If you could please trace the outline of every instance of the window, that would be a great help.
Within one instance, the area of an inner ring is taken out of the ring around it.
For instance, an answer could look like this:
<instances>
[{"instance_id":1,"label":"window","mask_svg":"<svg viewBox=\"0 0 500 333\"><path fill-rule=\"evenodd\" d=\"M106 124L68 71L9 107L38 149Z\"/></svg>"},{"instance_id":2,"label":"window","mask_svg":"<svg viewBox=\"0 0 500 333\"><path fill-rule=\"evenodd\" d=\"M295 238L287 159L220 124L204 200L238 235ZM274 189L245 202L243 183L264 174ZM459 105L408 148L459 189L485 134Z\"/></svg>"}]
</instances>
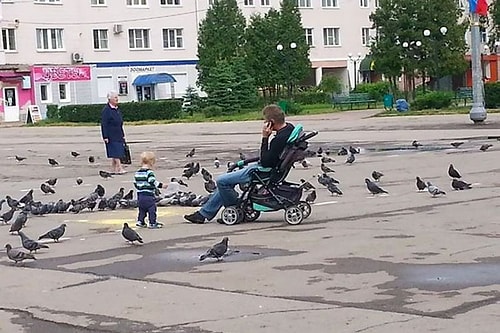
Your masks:
<instances>
[{"instance_id":1,"label":"window","mask_svg":"<svg viewBox=\"0 0 500 333\"><path fill-rule=\"evenodd\" d=\"M71 100L70 97L69 83L60 83L58 84L59 90L59 101L62 102L68 102Z\"/></svg>"},{"instance_id":2,"label":"window","mask_svg":"<svg viewBox=\"0 0 500 333\"><path fill-rule=\"evenodd\" d=\"M106 5L105 0L91 0L91 5L94 6L102 6Z\"/></svg>"},{"instance_id":3,"label":"window","mask_svg":"<svg viewBox=\"0 0 500 333\"><path fill-rule=\"evenodd\" d=\"M11 28L5 28L3 29L2 30L2 42L3 50L8 51L15 51L16 49L15 29Z\"/></svg>"},{"instance_id":4,"label":"window","mask_svg":"<svg viewBox=\"0 0 500 333\"><path fill-rule=\"evenodd\" d=\"M108 40L108 30L106 29L94 29L93 32L93 48L96 50L105 50L109 49Z\"/></svg>"},{"instance_id":5,"label":"window","mask_svg":"<svg viewBox=\"0 0 500 333\"><path fill-rule=\"evenodd\" d=\"M113 84L113 80L112 76L97 76L98 97L102 98L106 98L108 93L109 92L115 89Z\"/></svg>"},{"instance_id":6,"label":"window","mask_svg":"<svg viewBox=\"0 0 500 333\"><path fill-rule=\"evenodd\" d=\"M42 103L51 103L52 101L52 96L50 86L50 84L40 84L40 99Z\"/></svg>"},{"instance_id":7,"label":"window","mask_svg":"<svg viewBox=\"0 0 500 333\"><path fill-rule=\"evenodd\" d=\"M311 28L304 28L304 31L307 45L309 46L313 46L314 45L313 36L313 29Z\"/></svg>"},{"instance_id":8,"label":"window","mask_svg":"<svg viewBox=\"0 0 500 333\"><path fill-rule=\"evenodd\" d=\"M465 7L465 0L456 0L457 3L460 9L464 9Z\"/></svg>"},{"instance_id":9,"label":"window","mask_svg":"<svg viewBox=\"0 0 500 333\"><path fill-rule=\"evenodd\" d=\"M480 37L481 43L485 44L489 41L487 29L484 27L480 27Z\"/></svg>"},{"instance_id":10,"label":"window","mask_svg":"<svg viewBox=\"0 0 500 333\"><path fill-rule=\"evenodd\" d=\"M150 49L149 29L129 29L129 48L132 49Z\"/></svg>"},{"instance_id":11,"label":"window","mask_svg":"<svg viewBox=\"0 0 500 333\"><path fill-rule=\"evenodd\" d=\"M176 6L180 6L181 4L181 0L160 0L160 5Z\"/></svg>"},{"instance_id":12,"label":"window","mask_svg":"<svg viewBox=\"0 0 500 333\"><path fill-rule=\"evenodd\" d=\"M121 95L128 95L128 77L126 76L118 76L118 94Z\"/></svg>"},{"instance_id":13,"label":"window","mask_svg":"<svg viewBox=\"0 0 500 333\"><path fill-rule=\"evenodd\" d=\"M64 50L63 41L63 29L57 28L44 28L40 29L36 29L37 45L37 50Z\"/></svg>"},{"instance_id":14,"label":"window","mask_svg":"<svg viewBox=\"0 0 500 333\"><path fill-rule=\"evenodd\" d=\"M297 0L297 7L302 8L311 8L311 0Z\"/></svg>"},{"instance_id":15,"label":"window","mask_svg":"<svg viewBox=\"0 0 500 333\"><path fill-rule=\"evenodd\" d=\"M325 8L334 8L338 7L338 0L322 0L322 7Z\"/></svg>"},{"instance_id":16,"label":"window","mask_svg":"<svg viewBox=\"0 0 500 333\"><path fill-rule=\"evenodd\" d=\"M270 0L261 0L261 6L270 6Z\"/></svg>"},{"instance_id":17,"label":"window","mask_svg":"<svg viewBox=\"0 0 500 333\"><path fill-rule=\"evenodd\" d=\"M371 45L370 44L370 29L368 28L361 28L362 45L367 46Z\"/></svg>"},{"instance_id":18,"label":"window","mask_svg":"<svg viewBox=\"0 0 500 333\"><path fill-rule=\"evenodd\" d=\"M326 46L338 46L340 45L339 34L339 28L324 28L323 30L324 44Z\"/></svg>"},{"instance_id":19,"label":"window","mask_svg":"<svg viewBox=\"0 0 500 333\"><path fill-rule=\"evenodd\" d=\"M62 2L62 0L34 0L34 3L51 4L61 4Z\"/></svg>"},{"instance_id":20,"label":"window","mask_svg":"<svg viewBox=\"0 0 500 333\"><path fill-rule=\"evenodd\" d=\"M244 0L244 6L254 6L254 0Z\"/></svg>"},{"instance_id":21,"label":"window","mask_svg":"<svg viewBox=\"0 0 500 333\"><path fill-rule=\"evenodd\" d=\"M136 7L142 7L147 6L147 0L127 0L127 6Z\"/></svg>"},{"instance_id":22,"label":"window","mask_svg":"<svg viewBox=\"0 0 500 333\"><path fill-rule=\"evenodd\" d=\"M182 48L184 47L183 40L183 29L163 29L163 47L166 48Z\"/></svg>"},{"instance_id":23,"label":"window","mask_svg":"<svg viewBox=\"0 0 500 333\"><path fill-rule=\"evenodd\" d=\"M361 0L359 1L360 3L360 7L364 8L368 8L369 6L369 0Z\"/></svg>"},{"instance_id":24,"label":"window","mask_svg":"<svg viewBox=\"0 0 500 333\"><path fill-rule=\"evenodd\" d=\"M375 0L375 8L379 8L380 7L379 0Z\"/></svg>"}]
</instances>

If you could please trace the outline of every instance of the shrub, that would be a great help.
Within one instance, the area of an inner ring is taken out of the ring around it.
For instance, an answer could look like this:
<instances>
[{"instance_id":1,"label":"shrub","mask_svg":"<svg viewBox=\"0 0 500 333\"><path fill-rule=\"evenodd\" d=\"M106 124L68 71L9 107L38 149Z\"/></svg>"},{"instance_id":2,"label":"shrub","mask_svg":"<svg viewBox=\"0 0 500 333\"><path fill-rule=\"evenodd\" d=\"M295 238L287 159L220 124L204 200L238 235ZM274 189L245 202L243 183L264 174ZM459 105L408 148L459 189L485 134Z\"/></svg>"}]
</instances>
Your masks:
<instances>
[{"instance_id":1,"label":"shrub","mask_svg":"<svg viewBox=\"0 0 500 333\"><path fill-rule=\"evenodd\" d=\"M296 103L305 104L309 105L312 104L322 104L329 103L331 102L331 98L329 93L325 92L315 91L305 91L307 92L302 92L295 94L293 98Z\"/></svg>"},{"instance_id":2,"label":"shrub","mask_svg":"<svg viewBox=\"0 0 500 333\"><path fill-rule=\"evenodd\" d=\"M48 119L55 120L59 120L59 109L58 105L50 104L46 106L48 107L47 108L46 116Z\"/></svg>"},{"instance_id":3,"label":"shrub","mask_svg":"<svg viewBox=\"0 0 500 333\"><path fill-rule=\"evenodd\" d=\"M486 108L496 108L500 106L500 82L495 82L493 83L486 83L484 87L485 99L485 104Z\"/></svg>"},{"instance_id":4,"label":"shrub","mask_svg":"<svg viewBox=\"0 0 500 333\"><path fill-rule=\"evenodd\" d=\"M223 108L219 106L215 105L211 105L213 106L208 106L202 109L203 114L208 118L219 116L227 114L228 113L225 113Z\"/></svg>"},{"instance_id":5,"label":"shrub","mask_svg":"<svg viewBox=\"0 0 500 333\"><path fill-rule=\"evenodd\" d=\"M368 93L370 94L370 98L374 99L378 101L382 101L385 94L389 93L390 89L390 83L387 81L378 81L380 82L372 83L368 83L358 84L354 90L353 91L353 92L358 93Z\"/></svg>"},{"instance_id":6,"label":"shrub","mask_svg":"<svg viewBox=\"0 0 500 333\"><path fill-rule=\"evenodd\" d=\"M277 103L284 112L288 115L295 115L300 114L303 110L303 106L295 102L291 102L286 100L282 100Z\"/></svg>"},{"instance_id":7,"label":"shrub","mask_svg":"<svg viewBox=\"0 0 500 333\"><path fill-rule=\"evenodd\" d=\"M330 95L342 93L342 81L338 76L331 74L327 74L325 75L324 75L319 86L320 89L325 92L329 93Z\"/></svg>"},{"instance_id":8,"label":"shrub","mask_svg":"<svg viewBox=\"0 0 500 333\"><path fill-rule=\"evenodd\" d=\"M436 92L430 92L416 97L411 105L414 109L418 110L427 109L440 109L450 107L453 99L453 94L449 92L434 91Z\"/></svg>"},{"instance_id":9,"label":"shrub","mask_svg":"<svg viewBox=\"0 0 500 333\"><path fill-rule=\"evenodd\" d=\"M120 103L120 109L122 112L124 121L155 120L163 120L179 118L182 112L182 100L178 99L170 99L168 100L162 100L138 102ZM82 122L99 123L101 118L101 112L105 104L89 104L87 105L67 105L60 108L58 112L59 120L65 122Z\"/></svg>"}]
</instances>

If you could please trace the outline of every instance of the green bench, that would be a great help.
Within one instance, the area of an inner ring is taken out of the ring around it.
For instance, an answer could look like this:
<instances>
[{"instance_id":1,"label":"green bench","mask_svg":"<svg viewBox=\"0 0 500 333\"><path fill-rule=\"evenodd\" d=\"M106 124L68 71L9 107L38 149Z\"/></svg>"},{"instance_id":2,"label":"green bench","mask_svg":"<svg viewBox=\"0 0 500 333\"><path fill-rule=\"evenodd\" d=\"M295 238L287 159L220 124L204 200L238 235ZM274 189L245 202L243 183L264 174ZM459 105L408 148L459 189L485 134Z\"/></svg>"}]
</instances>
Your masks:
<instances>
[{"instance_id":1,"label":"green bench","mask_svg":"<svg viewBox=\"0 0 500 333\"><path fill-rule=\"evenodd\" d=\"M467 102L467 100L471 100L473 99L473 95L472 88L468 87L459 87L455 93L455 97L454 98L455 102L457 105L458 107L458 102L462 100L464 101L464 106L466 106Z\"/></svg>"},{"instance_id":2,"label":"green bench","mask_svg":"<svg viewBox=\"0 0 500 333\"><path fill-rule=\"evenodd\" d=\"M342 110L343 105L348 105L352 111L354 105L361 104L367 104L367 107L370 108L370 104L374 104L376 108L376 100L370 97L369 93L351 93L348 95L341 95L333 97L333 106L334 108L338 107Z\"/></svg>"}]
</instances>

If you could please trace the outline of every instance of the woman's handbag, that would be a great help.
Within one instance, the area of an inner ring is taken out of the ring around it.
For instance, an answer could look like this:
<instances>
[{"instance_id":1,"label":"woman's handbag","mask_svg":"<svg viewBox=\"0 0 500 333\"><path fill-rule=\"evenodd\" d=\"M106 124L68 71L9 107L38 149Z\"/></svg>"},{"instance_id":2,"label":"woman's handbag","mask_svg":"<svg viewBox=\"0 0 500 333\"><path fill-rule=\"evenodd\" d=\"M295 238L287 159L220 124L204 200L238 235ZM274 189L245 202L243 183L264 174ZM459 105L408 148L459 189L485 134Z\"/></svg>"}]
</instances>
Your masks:
<instances>
[{"instance_id":1,"label":"woman's handbag","mask_svg":"<svg viewBox=\"0 0 500 333\"><path fill-rule=\"evenodd\" d=\"M124 143L124 154L122 158L120 160L122 164L131 164L131 154L129 146L127 143Z\"/></svg>"}]
</instances>

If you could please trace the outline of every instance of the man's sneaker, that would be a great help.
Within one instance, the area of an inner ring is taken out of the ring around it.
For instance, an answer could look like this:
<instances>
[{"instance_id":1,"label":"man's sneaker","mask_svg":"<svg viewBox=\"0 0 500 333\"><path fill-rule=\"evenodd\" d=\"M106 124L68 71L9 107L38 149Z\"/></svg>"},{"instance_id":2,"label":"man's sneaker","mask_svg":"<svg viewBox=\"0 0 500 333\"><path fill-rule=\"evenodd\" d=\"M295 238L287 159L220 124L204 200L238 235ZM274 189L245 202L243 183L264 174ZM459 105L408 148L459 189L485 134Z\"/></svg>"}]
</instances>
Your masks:
<instances>
[{"instance_id":1,"label":"man's sneaker","mask_svg":"<svg viewBox=\"0 0 500 333\"><path fill-rule=\"evenodd\" d=\"M184 218L188 221L195 224L204 224L205 222L205 217L198 212L200 211L197 211L193 213L188 215L184 215Z\"/></svg>"},{"instance_id":2,"label":"man's sneaker","mask_svg":"<svg viewBox=\"0 0 500 333\"><path fill-rule=\"evenodd\" d=\"M151 224L149 225L149 229L158 229L163 227L163 223L157 222L158 223Z\"/></svg>"},{"instance_id":3,"label":"man's sneaker","mask_svg":"<svg viewBox=\"0 0 500 333\"><path fill-rule=\"evenodd\" d=\"M137 227L146 228L147 226L148 225L144 222L142 222L138 221L136 224Z\"/></svg>"}]
</instances>

